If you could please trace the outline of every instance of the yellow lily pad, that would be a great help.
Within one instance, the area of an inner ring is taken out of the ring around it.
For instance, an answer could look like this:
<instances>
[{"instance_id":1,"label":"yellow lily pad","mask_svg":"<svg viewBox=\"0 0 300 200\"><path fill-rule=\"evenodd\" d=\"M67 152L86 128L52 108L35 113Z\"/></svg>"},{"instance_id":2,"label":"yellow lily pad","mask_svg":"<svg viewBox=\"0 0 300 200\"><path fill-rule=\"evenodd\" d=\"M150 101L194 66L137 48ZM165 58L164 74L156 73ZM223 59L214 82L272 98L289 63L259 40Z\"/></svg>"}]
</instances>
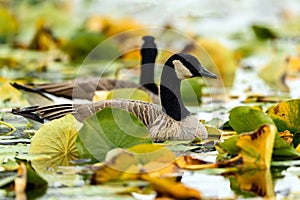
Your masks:
<instances>
[{"instance_id":1,"label":"yellow lily pad","mask_svg":"<svg viewBox=\"0 0 300 200\"><path fill-rule=\"evenodd\" d=\"M292 100L288 100L280 103L272 108L267 112L268 114L272 119L275 123L277 127L279 132L285 132L283 131L288 130L292 133L296 133L294 132L300 131L300 123L299 125L300 117L300 99L294 99Z\"/></svg>"},{"instance_id":2,"label":"yellow lily pad","mask_svg":"<svg viewBox=\"0 0 300 200\"><path fill-rule=\"evenodd\" d=\"M273 125L264 125L252 132L246 133L241 134L238 138L237 141L237 146L241 148L240 155L241 153L243 159L243 163L247 164L248 163L253 163L260 166L267 168L269 168L271 162L274 143L275 138L277 131L275 126Z\"/></svg>"},{"instance_id":3,"label":"yellow lily pad","mask_svg":"<svg viewBox=\"0 0 300 200\"><path fill-rule=\"evenodd\" d=\"M139 161L139 163L145 164L150 162L152 161L156 161L169 164L170 163L174 162L176 160L176 156L175 155L172 151L161 145L153 144L140 144L129 148L128 150L131 152L135 153Z\"/></svg>"},{"instance_id":4,"label":"yellow lily pad","mask_svg":"<svg viewBox=\"0 0 300 200\"><path fill-rule=\"evenodd\" d=\"M29 153L32 154L41 154L50 156L43 159L35 160L31 161L33 166L35 168L45 169L50 167L61 166L66 166L70 165L70 161L78 158L77 148L76 147L75 142L78 136L78 123L75 118L71 115L66 115L66 116L49 122L43 125L36 133L32 139L30 148Z\"/></svg>"}]
</instances>

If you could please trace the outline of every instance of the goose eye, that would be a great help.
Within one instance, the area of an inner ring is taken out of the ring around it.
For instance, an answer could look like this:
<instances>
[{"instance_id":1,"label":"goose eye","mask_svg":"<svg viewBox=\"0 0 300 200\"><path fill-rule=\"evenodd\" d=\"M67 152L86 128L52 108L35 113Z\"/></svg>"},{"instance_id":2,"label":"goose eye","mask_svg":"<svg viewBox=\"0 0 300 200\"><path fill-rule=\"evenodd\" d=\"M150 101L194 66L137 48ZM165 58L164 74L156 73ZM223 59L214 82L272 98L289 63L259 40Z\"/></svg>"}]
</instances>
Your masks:
<instances>
[{"instance_id":1,"label":"goose eye","mask_svg":"<svg viewBox=\"0 0 300 200\"><path fill-rule=\"evenodd\" d=\"M185 65L183 65L183 63L179 60L175 60L171 63L173 63L176 74L179 79L182 80L184 79L193 77L193 75Z\"/></svg>"}]
</instances>

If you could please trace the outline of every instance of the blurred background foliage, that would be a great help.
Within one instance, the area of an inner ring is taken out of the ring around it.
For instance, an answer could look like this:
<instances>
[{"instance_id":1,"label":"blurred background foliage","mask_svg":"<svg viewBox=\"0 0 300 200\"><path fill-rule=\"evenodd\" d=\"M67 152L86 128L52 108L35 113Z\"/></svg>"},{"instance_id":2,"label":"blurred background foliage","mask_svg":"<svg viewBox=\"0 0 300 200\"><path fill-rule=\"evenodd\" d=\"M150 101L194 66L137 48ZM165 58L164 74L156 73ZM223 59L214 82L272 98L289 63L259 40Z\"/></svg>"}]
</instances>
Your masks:
<instances>
[{"instance_id":1,"label":"blurred background foliage","mask_svg":"<svg viewBox=\"0 0 300 200\"><path fill-rule=\"evenodd\" d=\"M155 1L141 1L137 2L132 0L120 1L115 0L110 3L100 0L77 1L59 0L42 1L38 0L0 0L0 76L9 81L43 82L58 81L75 78L78 74L79 68L86 65L85 71L80 70L80 76L98 75L102 73L106 76L119 76L121 69L131 69L127 78L138 80L140 57L138 48L141 44L141 36L154 33L161 51L156 63L163 63L172 52L183 52L195 54L207 68L217 74L221 79L215 82L209 81L201 84L215 87L218 94L222 90L228 96L237 91L249 91L267 94L283 94L295 97L300 94L291 91L300 70L299 44L300 26L299 14L300 7L296 1L289 0L284 3L270 0L263 3L247 0L230 2L220 1L212 8L213 2L207 1L200 3L193 1L171 3ZM257 75L255 79L262 80L266 87L265 91L254 85L244 72L244 87L237 87L239 81L237 75L241 69L252 69ZM197 101L201 103L202 88L191 87L198 93ZM109 70L105 68L109 62L114 62ZM101 43L101 48L97 48L97 52L92 51ZM149 27L156 28L153 33ZM15 92L11 87L8 91Z\"/></svg>"}]
</instances>

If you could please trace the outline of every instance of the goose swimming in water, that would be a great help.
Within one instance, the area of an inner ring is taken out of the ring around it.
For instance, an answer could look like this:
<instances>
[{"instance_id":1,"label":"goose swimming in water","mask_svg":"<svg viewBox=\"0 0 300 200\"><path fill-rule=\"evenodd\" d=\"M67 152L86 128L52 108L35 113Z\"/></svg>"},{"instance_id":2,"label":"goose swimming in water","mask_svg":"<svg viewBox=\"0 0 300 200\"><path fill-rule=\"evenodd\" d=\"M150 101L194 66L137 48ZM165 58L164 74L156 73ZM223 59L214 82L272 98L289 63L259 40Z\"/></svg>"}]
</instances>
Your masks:
<instances>
[{"instance_id":1,"label":"goose swimming in water","mask_svg":"<svg viewBox=\"0 0 300 200\"><path fill-rule=\"evenodd\" d=\"M150 135L154 141L177 140L192 140L196 138L207 138L208 134L204 126L198 121L196 117L191 114L183 104L180 94L180 84L183 79L195 77L201 77L218 78L213 74L205 69L195 57L189 54L179 53L171 56L166 62L163 67L161 77L160 92L161 106L154 104L141 101L131 100L108 100L87 104L67 104L44 106L35 106L13 109L12 113L20 115L43 123L48 120L59 118L69 113L71 113L81 122L87 117L91 115L97 111L107 107L122 108L132 113L140 119L147 127Z\"/></svg>"},{"instance_id":2,"label":"goose swimming in water","mask_svg":"<svg viewBox=\"0 0 300 200\"><path fill-rule=\"evenodd\" d=\"M85 79L78 79L65 82L54 83L38 84L33 84L21 85L17 83L12 83L12 86L22 91L25 95L29 96L25 99L27 99L31 105L43 105L57 103L63 103L67 102L71 104L73 99L80 100L85 100L85 102L91 102L94 96L96 91L105 91L114 89L125 88L138 88L148 93L154 103L159 103L158 88L154 81L154 73L155 61L158 53L156 44L155 43L155 38L151 36L143 36L143 43L140 51L142 59L141 62L141 69L140 84L129 81L107 78L100 78L96 77ZM39 95L36 97L34 96Z\"/></svg>"}]
</instances>

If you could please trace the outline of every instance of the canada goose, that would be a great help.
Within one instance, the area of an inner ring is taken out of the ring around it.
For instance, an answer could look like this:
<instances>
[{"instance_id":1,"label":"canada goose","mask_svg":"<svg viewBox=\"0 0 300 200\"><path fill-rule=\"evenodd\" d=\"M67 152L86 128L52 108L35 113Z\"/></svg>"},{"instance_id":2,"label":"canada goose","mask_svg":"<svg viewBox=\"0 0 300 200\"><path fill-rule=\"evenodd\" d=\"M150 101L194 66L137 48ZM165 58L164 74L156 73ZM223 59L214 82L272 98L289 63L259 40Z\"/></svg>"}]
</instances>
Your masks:
<instances>
[{"instance_id":1,"label":"canada goose","mask_svg":"<svg viewBox=\"0 0 300 200\"><path fill-rule=\"evenodd\" d=\"M31 105L41 105L57 103L72 103L72 99L84 100L84 102L91 102L94 96L96 91L100 91L116 89L121 88L138 88L143 90L148 93L154 103L159 103L158 88L154 81L154 74L155 60L158 52L157 47L154 41L154 37L150 36L144 36L143 39L144 42L142 46L140 51L142 59L141 62L141 71L140 84L129 81L107 78L101 78L95 77L86 79L78 79L65 82L40 84L35 84L21 85L16 83L12 83L12 86L24 92L24 94L29 96L27 99ZM34 95L38 95L38 97L34 98Z\"/></svg>"},{"instance_id":2,"label":"canada goose","mask_svg":"<svg viewBox=\"0 0 300 200\"><path fill-rule=\"evenodd\" d=\"M85 118L106 107L111 107L122 108L136 115L147 127L150 135L154 141L177 140L192 140L195 138L207 138L207 132L204 126L193 116L191 114L183 104L180 94L180 86L181 80L198 76L208 77L216 79L216 76L204 68L195 57L189 54L180 53L173 55L168 59L163 67L161 77L160 92L161 106L143 101L129 100L108 100L87 104L65 104L45 106L32 106L30 107L13 109L12 113L20 115L43 123L47 120L52 120L63 116L69 113L74 114L77 119L82 122Z\"/></svg>"}]
</instances>

